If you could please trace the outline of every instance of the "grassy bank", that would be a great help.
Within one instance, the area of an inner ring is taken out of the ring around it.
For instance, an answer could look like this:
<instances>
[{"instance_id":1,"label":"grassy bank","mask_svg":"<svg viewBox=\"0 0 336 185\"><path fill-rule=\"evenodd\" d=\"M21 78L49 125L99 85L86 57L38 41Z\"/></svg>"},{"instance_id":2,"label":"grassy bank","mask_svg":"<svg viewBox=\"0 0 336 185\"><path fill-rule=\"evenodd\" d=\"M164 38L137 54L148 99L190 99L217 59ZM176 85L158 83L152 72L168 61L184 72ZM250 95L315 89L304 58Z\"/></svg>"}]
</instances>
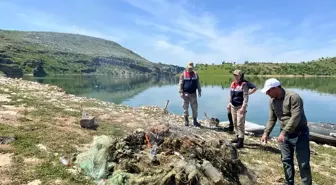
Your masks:
<instances>
[{"instance_id":1,"label":"grassy bank","mask_svg":"<svg viewBox=\"0 0 336 185\"><path fill-rule=\"evenodd\" d=\"M160 107L143 107L133 108L126 106L65 94L60 88L48 85L42 85L37 83L0 77L0 122L0 136L15 136L17 140L5 145L0 143L0 184L26 184L30 182L40 182L40 184L92 184L94 183L83 175L76 173L76 168L63 166L58 160L61 155L70 160L72 154L86 147L91 143L94 136L103 134L121 136L138 128L148 128L148 126L168 122L172 125L183 125L182 117L174 114L163 115ZM271 184L282 179L283 175L278 144L272 141L265 147L259 147L259 138L247 136L245 148L239 151L239 157L248 168L255 172L257 179L257 184ZM336 154L336 148L311 143L311 147L314 152L311 157L314 184L333 184L336 180L335 174ZM82 129L79 125L82 106L88 114L96 117L99 124L97 131ZM205 138L211 136L215 139L229 139L234 137L224 132L215 132L207 130L190 128L186 131L186 135L194 133ZM297 170L296 180L300 178ZM245 184L250 183L246 179Z\"/></svg>"},{"instance_id":2,"label":"grassy bank","mask_svg":"<svg viewBox=\"0 0 336 185\"><path fill-rule=\"evenodd\" d=\"M270 76L336 76L336 57L329 58L325 58L321 57L323 58L306 62L294 63L287 63L283 62L279 63L261 62L249 62L247 60L244 64L226 63L221 64L217 65L213 64L197 64L196 68L200 74L207 75L226 75L231 74L235 69L239 69L243 71L247 75Z\"/></svg>"}]
</instances>

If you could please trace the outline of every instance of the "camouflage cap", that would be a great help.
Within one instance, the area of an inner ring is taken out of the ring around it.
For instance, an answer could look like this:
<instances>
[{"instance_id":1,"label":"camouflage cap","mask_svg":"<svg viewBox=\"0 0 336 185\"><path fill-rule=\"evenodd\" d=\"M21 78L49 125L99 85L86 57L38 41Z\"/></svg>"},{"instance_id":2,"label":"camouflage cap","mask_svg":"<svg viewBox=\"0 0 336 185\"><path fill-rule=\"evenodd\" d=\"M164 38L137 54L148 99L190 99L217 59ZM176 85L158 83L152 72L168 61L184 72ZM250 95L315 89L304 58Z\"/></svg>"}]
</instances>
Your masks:
<instances>
[{"instance_id":1,"label":"camouflage cap","mask_svg":"<svg viewBox=\"0 0 336 185\"><path fill-rule=\"evenodd\" d=\"M238 75L241 76L242 75L242 71L237 69L237 71L236 69L233 73L234 75Z\"/></svg>"},{"instance_id":2,"label":"camouflage cap","mask_svg":"<svg viewBox=\"0 0 336 185\"><path fill-rule=\"evenodd\" d=\"M194 66L193 62L189 62L187 66L187 68L193 68Z\"/></svg>"}]
</instances>

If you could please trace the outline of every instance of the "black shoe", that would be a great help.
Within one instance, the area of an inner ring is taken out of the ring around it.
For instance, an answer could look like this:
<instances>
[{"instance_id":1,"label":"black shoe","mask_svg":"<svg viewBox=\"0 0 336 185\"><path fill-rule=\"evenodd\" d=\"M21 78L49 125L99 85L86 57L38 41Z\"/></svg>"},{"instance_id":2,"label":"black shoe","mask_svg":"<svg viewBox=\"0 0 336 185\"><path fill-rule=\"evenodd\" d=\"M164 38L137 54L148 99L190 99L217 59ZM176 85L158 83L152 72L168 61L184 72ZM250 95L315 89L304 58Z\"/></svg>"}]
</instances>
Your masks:
<instances>
[{"instance_id":1,"label":"black shoe","mask_svg":"<svg viewBox=\"0 0 336 185\"><path fill-rule=\"evenodd\" d=\"M230 125L228 129L229 132L233 132L234 131L234 127Z\"/></svg>"},{"instance_id":2,"label":"black shoe","mask_svg":"<svg viewBox=\"0 0 336 185\"><path fill-rule=\"evenodd\" d=\"M185 126L189 126L189 123L188 116L186 116L184 117L185 121Z\"/></svg>"},{"instance_id":3,"label":"black shoe","mask_svg":"<svg viewBox=\"0 0 336 185\"><path fill-rule=\"evenodd\" d=\"M238 135L236 135L236 138L231 140L231 143L237 143L238 141Z\"/></svg>"},{"instance_id":4,"label":"black shoe","mask_svg":"<svg viewBox=\"0 0 336 185\"><path fill-rule=\"evenodd\" d=\"M238 138L238 140L236 146L237 149L242 148L243 148L243 146L244 138Z\"/></svg>"},{"instance_id":5,"label":"black shoe","mask_svg":"<svg viewBox=\"0 0 336 185\"><path fill-rule=\"evenodd\" d=\"M200 127L200 124L197 122L197 118L193 118L193 123L195 127Z\"/></svg>"}]
</instances>

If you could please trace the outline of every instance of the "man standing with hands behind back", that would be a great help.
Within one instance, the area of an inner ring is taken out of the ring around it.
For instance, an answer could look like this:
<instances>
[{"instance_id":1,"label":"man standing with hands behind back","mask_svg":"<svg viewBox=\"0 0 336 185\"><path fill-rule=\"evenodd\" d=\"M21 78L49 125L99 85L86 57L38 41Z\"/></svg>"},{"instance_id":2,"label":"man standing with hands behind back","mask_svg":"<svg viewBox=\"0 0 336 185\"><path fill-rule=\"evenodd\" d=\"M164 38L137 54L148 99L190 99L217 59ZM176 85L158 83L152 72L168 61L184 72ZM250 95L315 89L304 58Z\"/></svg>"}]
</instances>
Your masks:
<instances>
[{"instance_id":1,"label":"man standing with hands behind back","mask_svg":"<svg viewBox=\"0 0 336 185\"><path fill-rule=\"evenodd\" d=\"M307 121L304 110L303 102L301 98L297 93L283 89L278 80L273 78L266 80L264 87L260 92L266 93L270 98L269 109L269 119L263 135L261 139L262 143L267 143L268 137L273 129L278 118L280 122L280 134L277 141L280 143L281 156L286 180L286 185L294 185L294 177L295 173L294 166L294 151L295 151L300 173L301 179L303 185L312 185L312 179L310 163L309 129L307 125Z\"/></svg>"},{"instance_id":2,"label":"man standing with hands behind back","mask_svg":"<svg viewBox=\"0 0 336 185\"><path fill-rule=\"evenodd\" d=\"M179 93L181 97L183 100L183 105L185 122L185 126L189 126L189 118L188 120L189 114L188 112L189 104L191 104L192 113L194 126L198 127L201 125L197 122L198 112L198 106L196 90L198 90L198 95L200 98L201 94L201 88L198 74L194 71L193 72L194 65L191 61L187 66L186 70L180 75L179 84Z\"/></svg>"}]
</instances>

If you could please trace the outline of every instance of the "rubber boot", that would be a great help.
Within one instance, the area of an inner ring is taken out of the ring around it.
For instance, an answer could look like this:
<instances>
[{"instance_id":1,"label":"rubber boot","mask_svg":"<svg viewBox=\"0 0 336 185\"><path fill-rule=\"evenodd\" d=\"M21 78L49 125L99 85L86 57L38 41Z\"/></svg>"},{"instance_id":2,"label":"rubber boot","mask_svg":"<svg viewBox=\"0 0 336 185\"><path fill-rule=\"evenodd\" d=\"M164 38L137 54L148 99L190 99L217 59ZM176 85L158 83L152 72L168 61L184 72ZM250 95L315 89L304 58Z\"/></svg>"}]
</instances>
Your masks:
<instances>
[{"instance_id":1,"label":"rubber boot","mask_svg":"<svg viewBox=\"0 0 336 185\"><path fill-rule=\"evenodd\" d=\"M197 118L193 118L193 123L195 127L200 127L200 124L197 122Z\"/></svg>"},{"instance_id":2,"label":"rubber boot","mask_svg":"<svg viewBox=\"0 0 336 185\"><path fill-rule=\"evenodd\" d=\"M244 138L238 138L238 140L236 146L237 149L242 148L243 148Z\"/></svg>"},{"instance_id":3,"label":"rubber boot","mask_svg":"<svg viewBox=\"0 0 336 185\"><path fill-rule=\"evenodd\" d=\"M230 132L234 131L233 120L232 121L232 116L231 112L228 112L228 116L227 114L229 121L229 132Z\"/></svg>"},{"instance_id":4,"label":"rubber boot","mask_svg":"<svg viewBox=\"0 0 336 185\"><path fill-rule=\"evenodd\" d=\"M188 116L184 116L185 122L185 126L189 126L189 121Z\"/></svg>"},{"instance_id":5,"label":"rubber boot","mask_svg":"<svg viewBox=\"0 0 336 185\"><path fill-rule=\"evenodd\" d=\"M231 140L231 143L237 143L238 141L238 135L236 135L236 138Z\"/></svg>"}]
</instances>

